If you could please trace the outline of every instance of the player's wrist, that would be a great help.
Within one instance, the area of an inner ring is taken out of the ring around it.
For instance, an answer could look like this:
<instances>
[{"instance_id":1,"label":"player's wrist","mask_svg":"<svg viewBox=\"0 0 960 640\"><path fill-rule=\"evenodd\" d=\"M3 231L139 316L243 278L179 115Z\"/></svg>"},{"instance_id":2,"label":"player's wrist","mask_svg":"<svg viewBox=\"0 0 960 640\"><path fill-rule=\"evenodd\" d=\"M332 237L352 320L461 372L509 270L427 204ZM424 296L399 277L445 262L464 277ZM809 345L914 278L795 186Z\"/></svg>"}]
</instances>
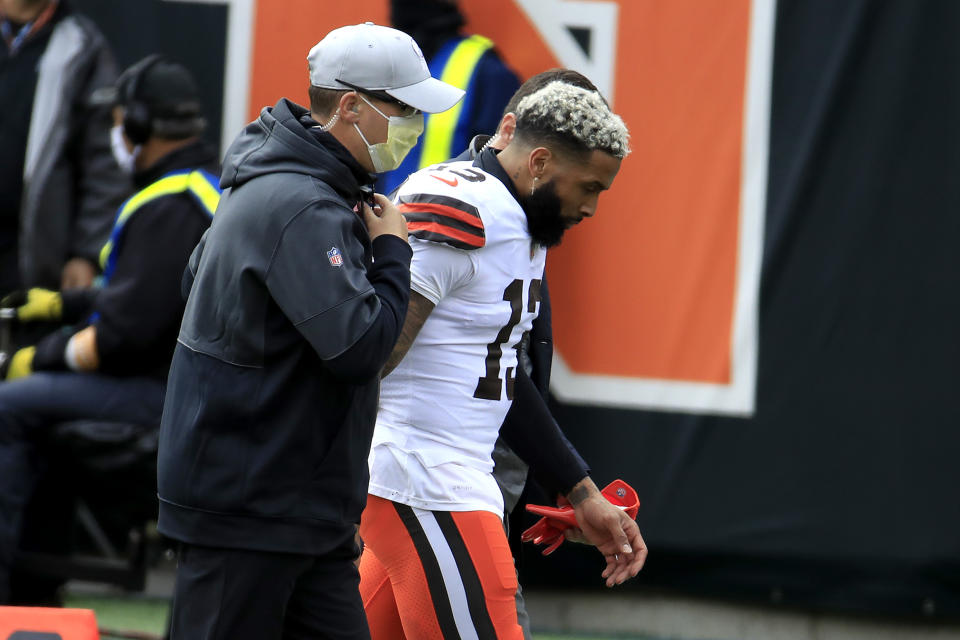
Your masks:
<instances>
[{"instance_id":1,"label":"player's wrist","mask_svg":"<svg viewBox=\"0 0 960 640\"><path fill-rule=\"evenodd\" d=\"M588 476L575 484L565 496L572 506L576 507L582 504L591 497L600 496L600 492L592 479Z\"/></svg>"}]
</instances>

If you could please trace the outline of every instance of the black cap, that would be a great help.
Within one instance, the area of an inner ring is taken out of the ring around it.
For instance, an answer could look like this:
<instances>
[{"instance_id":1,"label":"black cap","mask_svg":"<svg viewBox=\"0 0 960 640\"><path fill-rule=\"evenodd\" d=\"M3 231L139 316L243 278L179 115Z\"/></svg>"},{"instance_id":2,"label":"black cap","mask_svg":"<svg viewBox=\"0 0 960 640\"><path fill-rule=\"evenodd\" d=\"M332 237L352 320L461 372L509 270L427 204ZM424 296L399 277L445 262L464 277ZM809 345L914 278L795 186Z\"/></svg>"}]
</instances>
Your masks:
<instances>
[{"instance_id":1,"label":"black cap","mask_svg":"<svg viewBox=\"0 0 960 640\"><path fill-rule=\"evenodd\" d=\"M154 118L194 118L201 115L202 111L198 87L189 71L180 64L161 59L145 69L143 76L136 87L132 98L145 103Z\"/></svg>"},{"instance_id":2,"label":"black cap","mask_svg":"<svg viewBox=\"0 0 960 640\"><path fill-rule=\"evenodd\" d=\"M157 55L151 55L128 68L117 81L116 104L125 107L128 117L132 122L125 122L129 129L143 129L145 138L148 131L161 137L178 138L195 136L202 132L205 126L198 87L192 75L184 66Z\"/></svg>"}]
</instances>

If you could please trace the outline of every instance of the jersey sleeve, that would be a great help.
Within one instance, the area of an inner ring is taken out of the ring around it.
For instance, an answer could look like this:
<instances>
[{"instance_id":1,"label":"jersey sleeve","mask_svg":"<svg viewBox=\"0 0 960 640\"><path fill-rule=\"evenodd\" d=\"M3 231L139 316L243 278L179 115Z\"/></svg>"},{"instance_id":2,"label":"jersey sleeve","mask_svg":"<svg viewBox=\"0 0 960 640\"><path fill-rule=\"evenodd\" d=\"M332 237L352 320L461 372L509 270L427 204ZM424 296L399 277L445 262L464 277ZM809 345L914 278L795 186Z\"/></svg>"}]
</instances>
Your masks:
<instances>
[{"instance_id":1,"label":"jersey sleeve","mask_svg":"<svg viewBox=\"0 0 960 640\"><path fill-rule=\"evenodd\" d=\"M410 243L413 250L413 256L411 264L411 289L427 298L435 305L452 291L469 282L476 272L476 264L474 256L469 252L455 249L447 245L420 239L411 234Z\"/></svg>"},{"instance_id":2,"label":"jersey sleeve","mask_svg":"<svg viewBox=\"0 0 960 640\"><path fill-rule=\"evenodd\" d=\"M410 244L413 249L411 268L411 289L436 304L450 293L470 281L476 274L479 261L476 250L486 247L487 238L480 207L472 184L478 180L474 174L465 174L461 164L469 168L469 163L455 163L451 165L439 165L422 170L410 176L397 192L395 201L399 210L406 218Z\"/></svg>"},{"instance_id":3,"label":"jersey sleeve","mask_svg":"<svg viewBox=\"0 0 960 640\"><path fill-rule=\"evenodd\" d=\"M399 210L406 217L409 235L422 240L442 243L458 249L469 250L483 248L486 238L483 222L477 207L465 201L449 195L421 192L405 193L401 192L397 201Z\"/></svg>"}]
</instances>

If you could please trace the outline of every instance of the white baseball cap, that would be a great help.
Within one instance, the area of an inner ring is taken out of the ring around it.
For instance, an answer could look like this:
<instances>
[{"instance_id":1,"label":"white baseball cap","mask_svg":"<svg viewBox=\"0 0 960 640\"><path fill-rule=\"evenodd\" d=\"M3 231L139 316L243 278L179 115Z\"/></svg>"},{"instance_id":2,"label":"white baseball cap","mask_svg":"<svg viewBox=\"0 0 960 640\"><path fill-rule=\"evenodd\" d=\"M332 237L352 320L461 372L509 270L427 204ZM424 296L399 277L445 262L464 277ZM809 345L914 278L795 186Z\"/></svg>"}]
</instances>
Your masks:
<instances>
[{"instance_id":1,"label":"white baseball cap","mask_svg":"<svg viewBox=\"0 0 960 640\"><path fill-rule=\"evenodd\" d=\"M363 24L342 27L332 31L311 49L307 57L311 84L317 87L343 90L354 89L383 92L401 102L427 113L443 112L454 106L464 96L464 91L432 77L420 48L410 36L399 30L367 22Z\"/></svg>"}]
</instances>

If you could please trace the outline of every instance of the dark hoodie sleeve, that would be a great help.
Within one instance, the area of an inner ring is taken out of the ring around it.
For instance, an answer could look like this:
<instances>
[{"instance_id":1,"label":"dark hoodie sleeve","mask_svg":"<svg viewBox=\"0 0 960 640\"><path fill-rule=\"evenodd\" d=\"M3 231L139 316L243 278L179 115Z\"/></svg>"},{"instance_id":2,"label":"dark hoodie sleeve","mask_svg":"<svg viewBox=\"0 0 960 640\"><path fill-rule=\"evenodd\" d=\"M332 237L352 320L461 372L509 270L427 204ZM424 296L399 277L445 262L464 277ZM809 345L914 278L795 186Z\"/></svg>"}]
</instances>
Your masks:
<instances>
[{"instance_id":1,"label":"dark hoodie sleeve","mask_svg":"<svg viewBox=\"0 0 960 640\"><path fill-rule=\"evenodd\" d=\"M557 493L566 494L578 482L590 474L586 463L562 432L550 413L543 398L523 369L519 366L514 389L514 399L500 432L503 439L530 468L537 480L545 487Z\"/></svg>"},{"instance_id":2,"label":"dark hoodie sleeve","mask_svg":"<svg viewBox=\"0 0 960 640\"><path fill-rule=\"evenodd\" d=\"M373 245L374 262L368 271L364 241L366 231L356 214L342 206L329 203L313 203L295 216L284 230L267 272L266 283L272 297L287 317L332 370L350 380L362 381L377 376L399 335L409 296L409 267L412 251L400 238L378 238Z\"/></svg>"},{"instance_id":3,"label":"dark hoodie sleeve","mask_svg":"<svg viewBox=\"0 0 960 640\"><path fill-rule=\"evenodd\" d=\"M377 238L372 242L374 261L368 276L381 303L380 313L361 338L343 353L327 362L327 366L342 379L364 381L378 374L391 353L403 326L409 301L410 283L409 267L412 254L409 244L397 237L388 235Z\"/></svg>"},{"instance_id":4,"label":"dark hoodie sleeve","mask_svg":"<svg viewBox=\"0 0 960 640\"><path fill-rule=\"evenodd\" d=\"M552 332L551 306L546 275L543 277L540 291L541 299L538 316L534 319L529 338L528 355L532 365L530 376L534 384L545 399L548 395L552 366L553 343Z\"/></svg>"}]
</instances>

